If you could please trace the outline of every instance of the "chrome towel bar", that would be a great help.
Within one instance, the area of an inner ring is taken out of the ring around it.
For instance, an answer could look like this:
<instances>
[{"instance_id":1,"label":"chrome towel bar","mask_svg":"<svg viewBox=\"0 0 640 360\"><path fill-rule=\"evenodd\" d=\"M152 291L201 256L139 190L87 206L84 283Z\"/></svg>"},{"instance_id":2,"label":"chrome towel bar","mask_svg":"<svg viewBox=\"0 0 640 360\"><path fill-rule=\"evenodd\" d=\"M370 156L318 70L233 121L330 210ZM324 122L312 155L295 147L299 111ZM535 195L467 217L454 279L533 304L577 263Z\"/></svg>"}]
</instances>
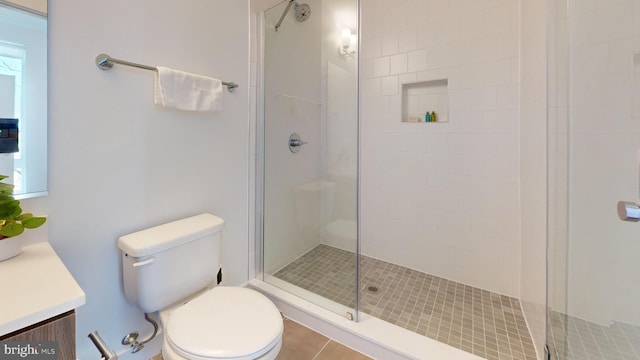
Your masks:
<instances>
[{"instance_id":1,"label":"chrome towel bar","mask_svg":"<svg viewBox=\"0 0 640 360\"><path fill-rule=\"evenodd\" d=\"M152 66L145 65L131 62L114 58L106 54L99 54L96 58L95 62L97 67L103 70L108 70L112 68L114 63L117 64L129 66L157 72L157 68ZM222 81L222 84L227 87L230 92L234 92L232 91L239 86L238 84L231 82Z\"/></svg>"}]
</instances>

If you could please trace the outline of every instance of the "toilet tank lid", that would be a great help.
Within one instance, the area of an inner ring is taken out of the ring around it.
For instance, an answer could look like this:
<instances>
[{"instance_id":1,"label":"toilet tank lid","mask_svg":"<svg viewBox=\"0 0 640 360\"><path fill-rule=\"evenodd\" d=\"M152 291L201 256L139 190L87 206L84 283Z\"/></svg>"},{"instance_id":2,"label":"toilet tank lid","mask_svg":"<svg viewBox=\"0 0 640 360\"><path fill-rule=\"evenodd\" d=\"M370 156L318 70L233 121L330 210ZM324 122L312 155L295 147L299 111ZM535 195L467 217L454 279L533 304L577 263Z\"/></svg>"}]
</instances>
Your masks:
<instances>
[{"instance_id":1,"label":"toilet tank lid","mask_svg":"<svg viewBox=\"0 0 640 360\"><path fill-rule=\"evenodd\" d=\"M198 215L149 228L129 234L121 236L118 240L118 247L124 252L133 257L141 257L151 255L222 230L224 224L224 220L214 215L207 213L203 213Z\"/></svg>"}]
</instances>

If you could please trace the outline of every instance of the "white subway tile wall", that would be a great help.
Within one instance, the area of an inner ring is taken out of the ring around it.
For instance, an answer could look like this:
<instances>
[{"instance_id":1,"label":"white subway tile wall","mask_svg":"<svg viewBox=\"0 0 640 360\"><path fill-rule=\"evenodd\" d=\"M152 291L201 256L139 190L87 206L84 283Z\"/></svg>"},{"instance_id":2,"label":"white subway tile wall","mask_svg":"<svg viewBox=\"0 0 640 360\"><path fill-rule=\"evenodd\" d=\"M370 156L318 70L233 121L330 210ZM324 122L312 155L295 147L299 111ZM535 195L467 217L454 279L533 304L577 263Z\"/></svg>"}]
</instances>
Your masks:
<instances>
[{"instance_id":1,"label":"white subway tile wall","mask_svg":"<svg viewBox=\"0 0 640 360\"><path fill-rule=\"evenodd\" d=\"M519 158L519 4L515 0L420 1L363 1L362 8L361 152L361 209L362 249L364 254L431 274L510 296L519 296L520 250ZM448 79L448 123L402 123L402 83Z\"/></svg>"}]
</instances>

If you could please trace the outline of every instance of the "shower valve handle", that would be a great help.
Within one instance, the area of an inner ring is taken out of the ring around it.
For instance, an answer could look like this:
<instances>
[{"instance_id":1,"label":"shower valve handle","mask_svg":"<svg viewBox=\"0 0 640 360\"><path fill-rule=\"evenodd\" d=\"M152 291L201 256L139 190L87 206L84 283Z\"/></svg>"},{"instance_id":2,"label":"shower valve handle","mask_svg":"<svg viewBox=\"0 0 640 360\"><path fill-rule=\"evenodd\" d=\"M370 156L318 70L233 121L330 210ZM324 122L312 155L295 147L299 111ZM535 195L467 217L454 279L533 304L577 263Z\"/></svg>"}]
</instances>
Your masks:
<instances>
[{"instance_id":1,"label":"shower valve handle","mask_svg":"<svg viewBox=\"0 0 640 360\"><path fill-rule=\"evenodd\" d=\"M290 140L289 145L293 147L296 147L301 146L308 143L309 142L294 139L292 140Z\"/></svg>"},{"instance_id":2,"label":"shower valve handle","mask_svg":"<svg viewBox=\"0 0 640 360\"><path fill-rule=\"evenodd\" d=\"M289 148L292 153L297 153L302 145L307 144L307 142L302 140L302 139L299 134L295 133L294 133L289 137L288 144Z\"/></svg>"}]
</instances>

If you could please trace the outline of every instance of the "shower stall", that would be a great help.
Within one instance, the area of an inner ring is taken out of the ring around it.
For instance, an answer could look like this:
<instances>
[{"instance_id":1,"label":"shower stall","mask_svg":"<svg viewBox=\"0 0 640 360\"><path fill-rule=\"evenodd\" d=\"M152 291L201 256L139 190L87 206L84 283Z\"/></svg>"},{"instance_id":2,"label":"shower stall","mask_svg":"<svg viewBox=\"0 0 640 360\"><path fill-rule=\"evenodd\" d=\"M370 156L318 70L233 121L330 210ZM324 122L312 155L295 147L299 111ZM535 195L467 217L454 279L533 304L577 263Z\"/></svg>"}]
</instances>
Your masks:
<instances>
[{"instance_id":1,"label":"shower stall","mask_svg":"<svg viewBox=\"0 0 640 360\"><path fill-rule=\"evenodd\" d=\"M640 313L632 308L640 299L630 277L640 270L633 260L640 249L632 238L637 224L617 219L616 201L638 201L640 88L639 2L623 0L610 4L586 0L513 0L491 1L459 0L366 1L348 0L263 1L256 18L257 77L256 168L256 277L275 288L362 326L378 320L412 340L411 349L395 349L400 357L423 358L420 354L449 359L547 359L640 359ZM422 342L446 344L447 352L438 347L423 350Z\"/></svg>"},{"instance_id":2,"label":"shower stall","mask_svg":"<svg viewBox=\"0 0 640 360\"><path fill-rule=\"evenodd\" d=\"M477 355L497 359L500 353L524 359L534 351L517 295L518 272L518 131L518 76L517 24L512 19L518 1L509 1L488 10L486 6L474 6L461 17L446 6L431 24L414 27L420 13L427 13L429 2L418 2L412 11L393 2L359 2L352 0L311 0L306 4L286 0L264 11L262 25L263 114L261 207L262 273L264 281L357 322L362 313ZM489 12L501 25L487 28L481 36L494 39L495 54L475 53L470 40L479 33L471 27L456 42L438 28L458 25ZM411 18L404 25L390 21L403 13ZM295 10L305 8L303 17ZM472 72L489 72L485 77ZM504 333L508 341L497 340Z\"/></svg>"}]
</instances>

